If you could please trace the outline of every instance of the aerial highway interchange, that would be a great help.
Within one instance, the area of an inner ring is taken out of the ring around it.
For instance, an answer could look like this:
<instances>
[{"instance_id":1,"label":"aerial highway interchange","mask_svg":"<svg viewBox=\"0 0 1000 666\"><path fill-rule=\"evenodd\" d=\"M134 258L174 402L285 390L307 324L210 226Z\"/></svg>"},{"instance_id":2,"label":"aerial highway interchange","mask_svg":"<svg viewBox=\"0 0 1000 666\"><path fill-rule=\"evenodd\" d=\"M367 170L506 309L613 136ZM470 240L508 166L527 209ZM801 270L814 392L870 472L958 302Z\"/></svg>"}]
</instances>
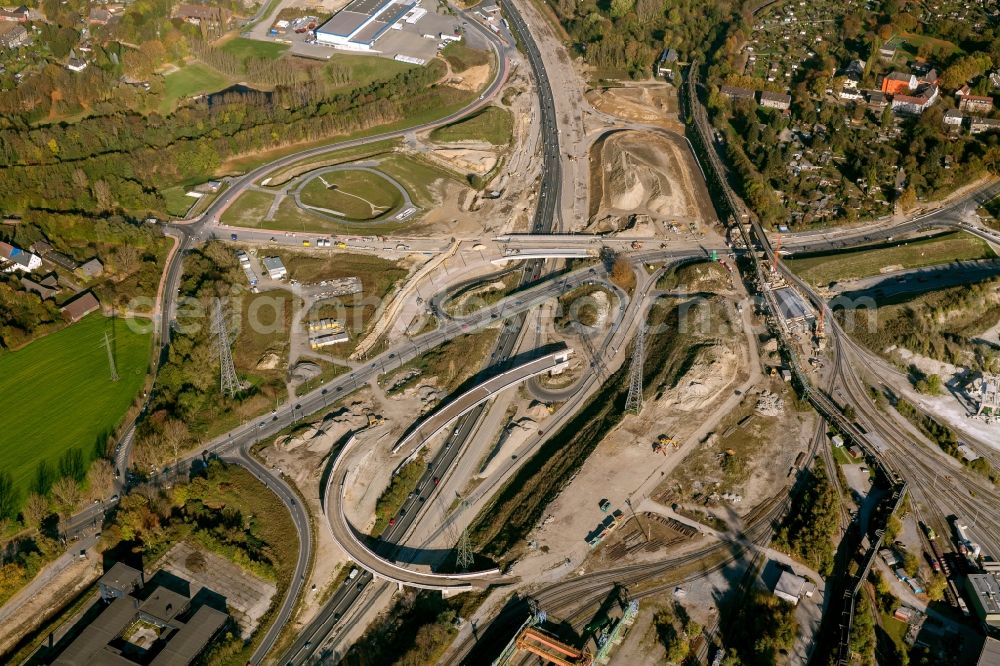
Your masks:
<instances>
[{"instance_id":1,"label":"aerial highway interchange","mask_svg":"<svg viewBox=\"0 0 1000 666\"><path fill-rule=\"evenodd\" d=\"M535 40L538 26L525 20L518 3L504 2L503 11L511 32L491 30L469 11L455 9L467 29L488 45L495 65L478 98L460 110L416 126L294 152L235 177L198 216L165 224L162 230L174 243L164 268L154 320L157 358L165 358L176 324L185 258L195 249L213 241L262 252L287 248L324 257L344 252L399 258L416 255L427 261L461 261L461 273L434 272L413 280L392 312L420 312L436 318L435 328L386 337L339 375L205 442L139 483L131 480L134 422L115 448L118 494L61 521L59 530L66 539L91 534L125 493L153 485L212 456L245 468L281 500L298 535L299 547L290 582L252 656L252 663L336 663L393 591L408 588L456 593L517 587L519 596L487 621L488 626L462 625L445 658L450 663L486 663L486 651L509 640L529 615L541 608L580 630L613 590L625 589L636 601L675 591L745 560L759 565L803 481L792 479L786 494L763 503L747 517L740 538L637 564L618 564L534 583L499 568L442 572L415 562L423 550L470 526L479 510L621 370L625 374L657 300L666 295L695 299L699 294L664 290L659 281L681 266L721 261L731 275L741 317L758 316L777 340L798 392L820 415L807 443L803 472L819 460L833 467L826 431L831 425L864 449L887 495L863 520L886 522L907 494L921 524L947 535L950 515L976 516L975 533L983 550L1000 555L1000 515L981 507L1000 504L996 485L936 450L913 424L876 406L871 388L916 400L900 370L853 339L829 309L828 298L784 263L799 256L902 243L943 230L959 230L1000 248L1000 234L969 214L1000 195L1000 184L991 179L932 210L843 229L801 232L767 231L728 185L714 191L720 225L695 234L620 234L583 229L572 202L580 195L576 161L568 160L567 143L580 132L552 85L560 86ZM526 65L533 82L541 144L532 213L520 230L482 237L271 231L221 221L239 197L276 172L306 159L445 126L492 105L515 70ZM258 450L451 341L490 329L498 334L470 380L425 414L416 414L387 449L397 470L421 454L427 467L396 515L376 539L352 522L349 489L362 487L359 456L372 442L368 427L351 430L325 462L319 495L323 515L312 513L304 491L286 474L263 461ZM559 406L515 450L478 477L480 483L462 495L476 463L466 452L482 439L494 439L495 399L520 387ZM605 328L576 347L541 343L540 310L581 289L599 290L613 298ZM327 534L348 558L353 573L327 596L307 622L294 624L317 556L317 530ZM794 290L825 327L827 373L809 367L774 293L778 288ZM844 576L829 604L841 637L837 649L842 662L863 577ZM452 312L446 306L457 293L513 275L511 291L471 312ZM568 386L545 388L532 379L566 366L572 357L585 368ZM710 155L685 142L690 158L705 173L721 170L714 142L696 121ZM1000 456L976 430L957 428L966 442L991 461ZM866 574L878 549L859 538L853 549ZM615 273L624 266L635 283L624 288ZM575 117L609 115L588 108L574 108ZM337 243L336 250L310 246L318 238ZM708 663L709 641L701 642L696 656ZM864 525L873 535L886 525ZM844 516L846 526L863 518ZM478 631L493 638L480 644ZM952 583L949 601L959 600Z\"/></svg>"}]
</instances>

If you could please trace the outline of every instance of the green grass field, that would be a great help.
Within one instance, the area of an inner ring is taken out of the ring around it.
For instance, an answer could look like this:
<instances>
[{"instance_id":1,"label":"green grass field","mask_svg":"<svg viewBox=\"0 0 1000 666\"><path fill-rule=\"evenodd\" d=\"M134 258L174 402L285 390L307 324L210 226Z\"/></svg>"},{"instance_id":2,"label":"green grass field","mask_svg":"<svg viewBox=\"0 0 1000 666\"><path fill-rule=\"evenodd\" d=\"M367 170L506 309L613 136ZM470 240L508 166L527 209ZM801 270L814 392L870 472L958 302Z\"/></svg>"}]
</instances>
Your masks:
<instances>
[{"instance_id":1,"label":"green grass field","mask_svg":"<svg viewBox=\"0 0 1000 666\"><path fill-rule=\"evenodd\" d=\"M786 265L802 278L816 285L827 285L834 282L877 275L884 269L893 267L897 270L925 267L959 261L991 258L996 255L983 240L960 231L922 240L912 241L891 247L807 256L802 258L786 260Z\"/></svg>"},{"instance_id":2,"label":"green grass field","mask_svg":"<svg viewBox=\"0 0 1000 666\"><path fill-rule=\"evenodd\" d=\"M212 68L199 62L193 62L164 77L164 92L160 107L162 113L169 113L180 100L199 94L216 92L225 88L231 84L230 79Z\"/></svg>"},{"instance_id":3,"label":"green grass field","mask_svg":"<svg viewBox=\"0 0 1000 666\"><path fill-rule=\"evenodd\" d=\"M488 64L491 60L489 52L470 48L463 41L449 43L440 53L448 62L455 72L465 71L471 67Z\"/></svg>"},{"instance_id":4,"label":"green grass field","mask_svg":"<svg viewBox=\"0 0 1000 666\"><path fill-rule=\"evenodd\" d=\"M502 146L510 143L513 129L513 119L511 113L505 109L491 106L470 117L437 129L431 133L431 139L439 142L484 141L493 145Z\"/></svg>"},{"instance_id":5,"label":"green grass field","mask_svg":"<svg viewBox=\"0 0 1000 666\"><path fill-rule=\"evenodd\" d=\"M275 172L267 178L266 188L275 188L283 185L293 178L308 171L327 166L336 166L349 162L356 161L390 153L396 148L402 145L401 139L388 139L363 145L330 152L318 158L311 158L297 162Z\"/></svg>"},{"instance_id":6,"label":"green grass field","mask_svg":"<svg viewBox=\"0 0 1000 666\"><path fill-rule=\"evenodd\" d=\"M288 50L289 46L285 44L248 39L240 37L236 37L224 43L221 47L222 50L231 54L243 60L252 57L271 59L278 59L284 52Z\"/></svg>"},{"instance_id":7,"label":"green grass field","mask_svg":"<svg viewBox=\"0 0 1000 666\"><path fill-rule=\"evenodd\" d=\"M384 58L367 55L358 55L339 53L335 52L330 58L328 66L332 68L347 68L350 72L350 82L342 87L349 88L366 86L375 81L389 79L400 73L413 69L419 66Z\"/></svg>"},{"instance_id":8,"label":"green grass field","mask_svg":"<svg viewBox=\"0 0 1000 666\"><path fill-rule=\"evenodd\" d=\"M379 165L379 169L394 178L406 188L415 204L427 208L438 204L438 200L432 190L432 186L437 182L443 180L450 180L462 185L467 185L466 181L458 175L438 166L425 161L419 158L401 155L393 155L381 161Z\"/></svg>"},{"instance_id":9,"label":"green grass field","mask_svg":"<svg viewBox=\"0 0 1000 666\"><path fill-rule=\"evenodd\" d=\"M108 319L97 312L62 330L32 343L20 350L0 355L0 413L5 416L4 426L0 431L0 468L10 472L24 497L39 460L45 460L52 466L64 451L74 447L81 448L88 458L94 454L96 442L111 432L125 414L136 395L142 388L148 367L150 335L134 333L125 321ZM119 382L110 382L107 356L103 344L105 331L113 336Z\"/></svg>"},{"instance_id":10,"label":"green grass field","mask_svg":"<svg viewBox=\"0 0 1000 666\"><path fill-rule=\"evenodd\" d=\"M275 196L266 193L253 190L249 190L242 193L226 210L221 217L221 223L229 225L251 227L258 227L272 204Z\"/></svg>"},{"instance_id":11,"label":"green grass field","mask_svg":"<svg viewBox=\"0 0 1000 666\"><path fill-rule=\"evenodd\" d=\"M401 205L403 201L399 190L390 182L383 177L372 172L359 170L346 170L326 173L309 181L301 191L301 200L303 204L324 209L334 215L353 221L367 221L385 217Z\"/></svg>"},{"instance_id":12,"label":"green grass field","mask_svg":"<svg viewBox=\"0 0 1000 666\"><path fill-rule=\"evenodd\" d=\"M160 192L164 196L166 214L175 217L184 217L197 200L186 195L189 188L182 186L177 186L164 189Z\"/></svg>"}]
</instances>

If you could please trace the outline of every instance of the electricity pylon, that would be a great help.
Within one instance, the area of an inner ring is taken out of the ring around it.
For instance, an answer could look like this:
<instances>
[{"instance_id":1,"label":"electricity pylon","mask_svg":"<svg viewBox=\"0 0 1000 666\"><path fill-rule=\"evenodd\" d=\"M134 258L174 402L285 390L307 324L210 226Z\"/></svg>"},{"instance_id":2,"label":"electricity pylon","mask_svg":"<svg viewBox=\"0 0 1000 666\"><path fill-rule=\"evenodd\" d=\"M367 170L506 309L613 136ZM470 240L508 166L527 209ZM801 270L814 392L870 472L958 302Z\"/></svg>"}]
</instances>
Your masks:
<instances>
[{"instance_id":1,"label":"electricity pylon","mask_svg":"<svg viewBox=\"0 0 1000 666\"><path fill-rule=\"evenodd\" d=\"M221 299L216 301L216 306L214 327L219 350L220 366L220 388L222 393L232 399L243 387L237 375L231 351L231 345L223 311L223 305Z\"/></svg>"},{"instance_id":2,"label":"electricity pylon","mask_svg":"<svg viewBox=\"0 0 1000 666\"><path fill-rule=\"evenodd\" d=\"M644 340L646 332L646 327L643 323L637 333L632 355L628 395L624 412L637 414L641 411L643 399Z\"/></svg>"},{"instance_id":3,"label":"electricity pylon","mask_svg":"<svg viewBox=\"0 0 1000 666\"><path fill-rule=\"evenodd\" d=\"M107 354L110 372L110 377L112 382L117 382L119 378L113 353L110 340L106 331L104 334L104 344Z\"/></svg>"}]
</instances>

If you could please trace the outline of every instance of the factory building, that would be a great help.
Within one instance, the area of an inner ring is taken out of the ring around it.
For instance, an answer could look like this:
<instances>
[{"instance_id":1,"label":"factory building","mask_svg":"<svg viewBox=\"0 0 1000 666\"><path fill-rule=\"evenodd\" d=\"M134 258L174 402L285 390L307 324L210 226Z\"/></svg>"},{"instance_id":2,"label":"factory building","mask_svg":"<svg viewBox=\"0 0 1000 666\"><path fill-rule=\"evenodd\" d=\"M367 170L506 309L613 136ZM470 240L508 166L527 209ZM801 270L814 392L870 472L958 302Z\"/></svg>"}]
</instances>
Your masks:
<instances>
[{"instance_id":1,"label":"factory building","mask_svg":"<svg viewBox=\"0 0 1000 666\"><path fill-rule=\"evenodd\" d=\"M399 0L354 0L314 31L318 43L351 50L368 51L372 50L376 41L398 22L404 20L414 24L425 12L419 13L416 2L403 2Z\"/></svg>"}]
</instances>

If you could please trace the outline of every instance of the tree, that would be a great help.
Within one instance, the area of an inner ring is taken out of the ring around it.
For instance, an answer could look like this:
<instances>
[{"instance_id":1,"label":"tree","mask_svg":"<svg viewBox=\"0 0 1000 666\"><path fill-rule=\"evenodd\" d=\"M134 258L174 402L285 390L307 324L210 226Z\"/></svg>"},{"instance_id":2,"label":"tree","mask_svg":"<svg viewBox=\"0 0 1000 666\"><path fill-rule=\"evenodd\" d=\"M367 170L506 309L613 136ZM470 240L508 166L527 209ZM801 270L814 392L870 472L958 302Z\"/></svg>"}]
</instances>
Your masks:
<instances>
[{"instance_id":1,"label":"tree","mask_svg":"<svg viewBox=\"0 0 1000 666\"><path fill-rule=\"evenodd\" d=\"M611 0L610 15L614 18L619 18L623 17L631 11L635 5L635 0Z\"/></svg>"},{"instance_id":2,"label":"tree","mask_svg":"<svg viewBox=\"0 0 1000 666\"><path fill-rule=\"evenodd\" d=\"M849 643L851 650L860 657L858 662L864 666L875 666L875 652L876 640L872 610L866 596L862 594L858 598L858 602L855 608L855 613L850 632Z\"/></svg>"},{"instance_id":3,"label":"tree","mask_svg":"<svg viewBox=\"0 0 1000 666\"><path fill-rule=\"evenodd\" d=\"M634 271L628 259L623 256L619 256L614 259L612 267L611 276L612 281L623 290L630 292L634 289L636 283L636 279Z\"/></svg>"},{"instance_id":4,"label":"tree","mask_svg":"<svg viewBox=\"0 0 1000 666\"><path fill-rule=\"evenodd\" d=\"M81 499L81 495L79 487L76 481L69 477L63 477L54 483L51 490L53 497L60 509L61 513L69 513L74 509Z\"/></svg>"},{"instance_id":5,"label":"tree","mask_svg":"<svg viewBox=\"0 0 1000 666\"><path fill-rule=\"evenodd\" d=\"M7 471L0 471L0 520L12 519L16 517L18 510L19 493L14 483L12 476Z\"/></svg>"},{"instance_id":6,"label":"tree","mask_svg":"<svg viewBox=\"0 0 1000 666\"><path fill-rule=\"evenodd\" d=\"M96 499L103 499L110 496L114 488L114 471L112 463L105 459L98 459L91 466L87 475L88 479L88 484L91 496Z\"/></svg>"},{"instance_id":7,"label":"tree","mask_svg":"<svg viewBox=\"0 0 1000 666\"><path fill-rule=\"evenodd\" d=\"M941 393L942 387L942 381L940 376L936 374L932 374L918 380L915 385L915 387L919 392L931 395L937 395Z\"/></svg>"},{"instance_id":8,"label":"tree","mask_svg":"<svg viewBox=\"0 0 1000 666\"><path fill-rule=\"evenodd\" d=\"M903 568L909 577L916 577L919 572L919 561L915 554L908 551L903 551Z\"/></svg>"},{"instance_id":9,"label":"tree","mask_svg":"<svg viewBox=\"0 0 1000 666\"><path fill-rule=\"evenodd\" d=\"M945 590L947 587L947 579L940 573L935 573L926 584L926 592L929 598L933 601L939 601L943 599Z\"/></svg>"},{"instance_id":10,"label":"tree","mask_svg":"<svg viewBox=\"0 0 1000 666\"><path fill-rule=\"evenodd\" d=\"M45 497L37 493L31 493L28 496L22 508L22 514L26 526L37 528L51 513L49 502Z\"/></svg>"}]
</instances>

